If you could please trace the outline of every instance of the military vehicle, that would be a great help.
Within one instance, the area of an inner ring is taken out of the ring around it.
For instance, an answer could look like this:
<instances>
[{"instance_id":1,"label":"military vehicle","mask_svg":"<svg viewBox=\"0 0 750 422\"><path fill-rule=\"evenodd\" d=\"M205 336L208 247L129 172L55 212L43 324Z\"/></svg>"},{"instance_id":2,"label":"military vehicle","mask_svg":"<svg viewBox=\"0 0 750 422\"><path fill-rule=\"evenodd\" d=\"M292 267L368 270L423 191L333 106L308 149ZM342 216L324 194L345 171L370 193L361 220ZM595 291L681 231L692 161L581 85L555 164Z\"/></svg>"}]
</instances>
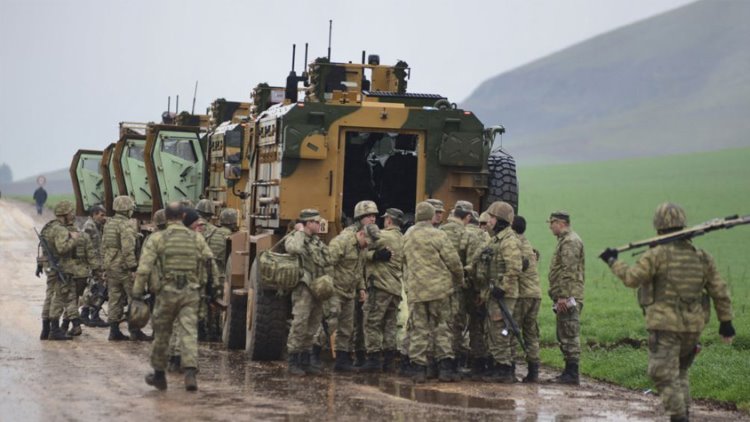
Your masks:
<instances>
[{"instance_id":1,"label":"military vehicle","mask_svg":"<svg viewBox=\"0 0 750 422\"><path fill-rule=\"evenodd\" d=\"M381 65L378 55L371 55L365 63L363 51L362 64L334 63L325 57L315 60L301 76L297 76L293 67L287 79L284 100L258 112L246 152L250 171L246 191L248 243L245 248L233 252L247 256L248 271L244 286L226 285L225 290L230 297L225 330L227 345L236 345L244 336L246 353L254 360L274 360L283 358L290 314L289 297L259 283L255 256L282 238L303 208L317 208L329 223L325 236L328 240L352 222L354 205L367 198L376 202L380 210L396 206L412 217L416 203L429 198L440 198L450 207L459 199L471 201L477 209L495 199L507 200L517 207L517 186L513 159L501 149L491 152L494 136L505 132L501 126L486 128L471 111L460 109L442 95L410 93L406 90L410 67L401 60L394 66ZM304 82L303 99L298 87Z\"/></svg>"},{"instance_id":2,"label":"military vehicle","mask_svg":"<svg viewBox=\"0 0 750 422\"><path fill-rule=\"evenodd\" d=\"M76 214L79 216L86 216L91 206L102 203L105 193L103 179L100 173L100 165L103 155L102 151L86 150L78 150L74 156L69 171L73 184L76 201Z\"/></svg>"},{"instance_id":3,"label":"military vehicle","mask_svg":"<svg viewBox=\"0 0 750 422\"><path fill-rule=\"evenodd\" d=\"M111 143L103 150L101 163L100 164L100 171L104 193L102 204L107 211L107 215L113 215L112 204L115 197L120 195L119 189L115 175L113 162L114 158L114 154L113 154L116 143Z\"/></svg>"}]
</instances>

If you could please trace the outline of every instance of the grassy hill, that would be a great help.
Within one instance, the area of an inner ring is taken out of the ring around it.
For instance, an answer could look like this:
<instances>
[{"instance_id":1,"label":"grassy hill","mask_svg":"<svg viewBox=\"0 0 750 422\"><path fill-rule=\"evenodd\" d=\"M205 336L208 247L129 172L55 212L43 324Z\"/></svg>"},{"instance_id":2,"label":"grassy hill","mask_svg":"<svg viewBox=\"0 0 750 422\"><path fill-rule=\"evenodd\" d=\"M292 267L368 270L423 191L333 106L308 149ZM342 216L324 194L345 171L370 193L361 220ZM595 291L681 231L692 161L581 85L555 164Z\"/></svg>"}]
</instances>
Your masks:
<instances>
[{"instance_id":1,"label":"grassy hill","mask_svg":"<svg viewBox=\"0 0 750 422\"><path fill-rule=\"evenodd\" d=\"M68 168L54 171L43 173L47 181L44 187L50 195L72 195L73 191L72 184ZM7 184L0 185L0 190L4 195L23 196L27 195L30 197L38 186L36 180L39 175L35 175Z\"/></svg>"},{"instance_id":2,"label":"grassy hill","mask_svg":"<svg viewBox=\"0 0 750 422\"><path fill-rule=\"evenodd\" d=\"M646 20L609 32L484 82L461 104L475 112L485 123L503 123L508 130L504 143L522 165L569 162L660 155L750 146L750 42L750 2L738 0L700 1Z\"/></svg>"},{"instance_id":3,"label":"grassy hill","mask_svg":"<svg viewBox=\"0 0 750 422\"><path fill-rule=\"evenodd\" d=\"M635 297L635 291L623 287L596 256L604 249L655 235L650 221L657 204L666 201L677 202L685 207L690 225L716 217L750 214L750 147L685 155L550 166L525 167L519 170L521 197L520 212L528 221L527 237L542 254L540 269L543 289L546 293L549 259L556 242L545 221L552 210L565 209L571 213L573 227L584 240L586 251L586 278L585 307L582 314L582 342L589 345L582 356L582 370L587 374L634 388L651 388L646 373L647 351L644 345L633 347L625 344L643 344L647 337L642 314ZM690 373L694 396L734 402L747 410L750 406L750 337L750 262L747 258L750 247L750 225L695 238L694 243L713 255L722 274L731 287L735 313L734 322L738 334L732 347L719 343L718 323L714 314L702 338L704 348ZM539 322L545 347L542 354L545 364L563 365L555 342L554 317L551 311L552 301L544 296ZM626 255L620 258L632 264L637 258Z\"/></svg>"}]
</instances>

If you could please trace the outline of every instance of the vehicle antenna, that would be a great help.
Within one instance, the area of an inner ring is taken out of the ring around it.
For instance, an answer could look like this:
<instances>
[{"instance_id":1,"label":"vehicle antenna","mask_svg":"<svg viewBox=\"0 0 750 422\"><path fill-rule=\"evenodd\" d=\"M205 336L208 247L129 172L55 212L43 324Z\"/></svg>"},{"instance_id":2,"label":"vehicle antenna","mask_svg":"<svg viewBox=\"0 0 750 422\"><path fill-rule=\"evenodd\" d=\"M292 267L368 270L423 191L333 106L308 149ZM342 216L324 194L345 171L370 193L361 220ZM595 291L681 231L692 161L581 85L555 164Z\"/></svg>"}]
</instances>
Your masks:
<instances>
[{"instance_id":1,"label":"vehicle antenna","mask_svg":"<svg viewBox=\"0 0 750 422\"><path fill-rule=\"evenodd\" d=\"M331 47L332 27L332 20L329 20L329 30L328 49L328 60L330 63L331 57Z\"/></svg>"},{"instance_id":2,"label":"vehicle antenna","mask_svg":"<svg viewBox=\"0 0 750 422\"><path fill-rule=\"evenodd\" d=\"M307 76L307 72L308 52L308 43L305 43L305 51L303 69L302 76L306 78Z\"/></svg>"},{"instance_id":3,"label":"vehicle antenna","mask_svg":"<svg viewBox=\"0 0 750 422\"><path fill-rule=\"evenodd\" d=\"M176 109L175 114L179 114L178 106L179 104L179 95L176 95Z\"/></svg>"},{"instance_id":4,"label":"vehicle antenna","mask_svg":"<svg viewBox=\"0 0 750 422\"><path fill-rule=\"evenodd\" d=\"M194 94L192 104L191 114L194 114L196 100L198 84L198 80L196 80L194 91Z\"/></svg>"},{"instance_id":5,"label":"vehicle antenna","mask_svg":"<svg viewBox=\"0 0 750 422\"><path fill-rule=\"evenodd\" d=\"M292 59L291 71L294 72L295 70L295 66L296 48L296 44L293 44Z\"/></svg>"},{"instance_id":6,"label":"vehicle antenna","mask_svg":"<svg viewBox=\"0 0 750 422\"><path fill-rule=\"evenodd\" d=\"M362 50L362 57L361 62L364 66L365 63L366 50Z\"/></svg>"},{"instance_id":7,"label":"vehicle antenna","mask_svg":"<svg viewBox=\"0 0 750 422\"><path fill-rule=\"evenodd\" d=\"M171 110L171 96L168 96L168 103L167 112L168 114Z\"/></svg>"}]
</instances>

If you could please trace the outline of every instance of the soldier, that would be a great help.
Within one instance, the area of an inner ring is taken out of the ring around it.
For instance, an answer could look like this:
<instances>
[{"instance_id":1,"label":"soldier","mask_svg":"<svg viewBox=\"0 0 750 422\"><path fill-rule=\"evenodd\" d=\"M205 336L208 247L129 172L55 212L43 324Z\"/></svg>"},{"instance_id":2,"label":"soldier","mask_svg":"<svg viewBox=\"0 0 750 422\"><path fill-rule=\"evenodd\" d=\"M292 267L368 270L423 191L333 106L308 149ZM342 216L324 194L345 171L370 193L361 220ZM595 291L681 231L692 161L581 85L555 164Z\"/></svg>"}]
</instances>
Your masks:
<instances>
[{"instance_id":1,"label":"soldier","mask_svg":"<svg viewBox=\"0 0 750 422\"><path fill-rule=\"evenodd\" d=\"M390 208L382 216L384 220L384 229L380 231L380 240L367 252L366 279L368 293L366 302L364 306L365 324L365 342L367 353L367 361L361 369L368 372L376 372L382 370L388 373L392 368L397 346L397 322L401 300L403 267L403 243L401 229L404 219L404 214L400 209ZM383 356L382 363L380 358L381 351Z\"/></svg>"},{"instance_id":2,"label":"soldier","mask_svg":"<svg viewBox=\"0 0 750 422\"><path fill-rule=\"evenodd\" d=\"M471 363L471 378L479 379L487 375L486 370L487 372L491 359L489 359L485 341L484 322L485 305L479 304L481 288L477 284L471 277L467 277L466 283L467 287L464 299L466 308L469 339L469 356ZM472 219L466 227L467 232L476 237L475 246L480 249L491 239L486 230L479 227L479 221L480 215L476 211L472 211ZM471 263L470 260L476 252L476 248L467 252L467 258L469 261L465 267L469 273ZM488 216L485 212L481 214Z\"/></svg>"},{"instance_id":3,"label":"soldier","mask_svg":"<svg viewBox=\"0 0 750 422\"><path fill-rule=\"evenodd\" d=\"M472 257L471 269L480 293L480 302L486 305L485 330L486 343L494 368L485 378L489 382L511 383L515 381L514 369L512 359L511 337L508 332L500 305L504 305L511 317L518 297L519 275L522 269L520 242L510 227L514 217L514 211L511 205L502 201L496 201L490 205L487 211L489 215L488 226L494 235L489 242Z\"/></svg>"},{"instance_id":4,"label":"soldier","mask_svg":"<svg viewBox=\"0 0 750 422\"><path fill-rule=\"evenodd\" d=\"M548 221L551 232L557 237L558 243L550 264L548 293L554 304L552 309L556 314L557 328L557 336L565 362L565 370L557 377L552 381L564 384L579 385L580 329L580 316L583 306L585 272L585 263L584 246L581 239L570 227L570 215L564 211L556 211L551 214Z\"/></svg>"},{"instance_id":5,"label":"soldier","mask_svg":"<svg viewBox=\"0 0 750 422\"><path fill-rule=\"evenodd\" d=\"M431 337L434 341L434 357L439 363L439 380L444 381L454 381L452 360L454 356L451 345L452 339L450 323L451 313L450 301L454 286L463 285L464 275L460 260L447 235L442 231L431 226L436 209L427 202L420 202L415 209L415 219L416 223L404 237L404 247L406 271L405 276L407 295L410 306L411 331L408 353L414 369L413 380L422 384L426 379L427 354L431 345Z\"/></svg>"},{"instance_id":6,"label":"soldier","mask_svg":"<svg viewBox=\"0 0 750 422\"><path fill-rule=\"evenodd\" d=\"M472 217L473 206L470 202L459 200L455 205L445 224L438 228L446 233L454 248L458 252L462 267L466 266L468 260L482 245L481 239L473 232L466 229ZM451 326L453 338L452 342L455 359L454 376L458 377L458 369L466 364L468 357L468 351L464 344L464 332L467 325L467 299L473 301L475 295L468 289L468 284L454 286L454 291L451 303L453 315L451 322Z\"/></svg>"},{"instance_id":7,"label":"soldier","mask_svg":"<svg viewBox=\"0 0 750 422\"><path fill-rule=\"evenodd\" d=\"M155 302L152 320L155 338L151 354L151 362L154 372L145 377L146 383L164 391L167 387L165 372L167 364L167 350L174 325L177 324L183 334L180 340L182 364L185 370L185 388L189 391L197 391L197 315L205 280L205 264L214 257L203 237L191 231L181 223L182 212L179 203L171 203L165 210L168 229L152 234L145 243L136 274L133 290L134 300L142 300L147 284L152 278L154 271L158 276L158 282L150 287L155 294Z\"/></svg>"},{"instance_id":8,"label":"soldier","mask_svg":"<svg viewBox=\"0 0 750 422\"><path fill-rule=\"evenodd\" d=\"M479 228L483 230L487 235L487 241L490 238L489 231L487 224L489 220L489 214L485 211L480 214L478 218Z\"/></svg>"},{"instance_id":9,"label":"soldier","mask_svg":"<svg viewBox=\"0 0 750 422\"><path fill-rule=\"evenodd\" d=\"M302 275L300 281L291 293L293 317L287 342L288 358L288 372L293 375L301 376L307 373L314 374L320 371L318 367L310 365L310 354L313 344L314 337L322 319L322 302L314 296L310 288L311 283L318 278L330 272L327 246L317 236L320 230L321 217L318 211L314 209L305 209L300 212L299 222L294 225L295 231L286 238L284 244L287 253L301 257L302 267Z\"/></svg>"},{"instance_id":10,"label":"soldier","mask_svg":"<svg viewBox=\"0 0 750 422\"><path fill-rule=\"evenodd\" d=\"M92 274L98 278L102 270L101 263L96 255L90 238L86 232L80 233L73 220L65 227L72 233L79 233L73 253L68 257L64 257L61 261L61 266L71 286L68 290L68 296L56 295L53 301L53 310L59 308L64 309L63 317L62 330L66 332L71 321L74 326L67 332L67 336L78 336L82 334L81 321L78 309L78 302L83 293Z\"/></svg>"},{"instance_id":11,"label":"soldier","mask_svg":"<svg viewBox=\"0 0 750 422\"><path fill-rule=\"evenodd\" d=\"M232 232L230 228L225 226L217 227L210 222L214 212L214 207L212 202L208 199L201 199L196 206L196 210L206 222L204 230L202 233L214 255L218 273L212 275L216 279L217 285L222 287L215 293L216 297L221 296L221 289L223 289L224 276L226 269L226 260L227 256L226 243L228 238ZM220 311L216 308L212 307L206 310L206 316L201 321L201 325L199 325L199 338L205 337L205 340L214 342L221 341L221 332ZM236 210L224 210L227 211L234 211L234 225L236 225Z\"/></svg>"},{"instance_id":12,"label":"soldier","mask_svg":"<svg viewBox=\"0 0 750 422\"><path fill-rule=\"evenodd\" d=\"M432 219L432 226L438 228L442 224L444 212L445 210L443 201L435 198L430 198L425 201L432 205L435 210L435 214Z\"/></svg>"},{"instance_id":13,"label":"soldier","mask_svg":"<svg viewBox=\"0 0 750 422\"><path fill-rule=\"evenodd\" d=\"M132 295L133 277L137 268L136 253L136 239L138 234L129 220L134 209L134 201L128 196L117 196L113 202L113 209L116 214L105 223L102 238L102 245L104 257L104 266L107 271L107 278L109 298L108 319L110 326L109 341L120 341L129 339L118 328L123 315L125 304L130 302ZM149 341L153 339L138 329L129 330L131 340Z\"/></svg>"},{"instance_id":14,"label":"soldier","mask_svg":"<svg viewBox=\"0 0 750 422\"><path fill-rule=\"evenodd\" d=\"M84 325L91 327L106 327L110 325L101 319L99 314L100 308L97 304L98 299L91 293L104 288L104 281L101 273L99 273L89 279L89 283L86 287L80 300L81 307L81 318ZM103 257L101 244L101 240L104 223L106 222L106 210L100 205L93 205L89 211L89 217L83 225L82 230L89 236L94 251L97 267L103 268Z\"/></svg>"},{"instance_id":15,"label":"soldier","mask_svg":"<svg viewBox=\"0 0 750 422\"><path fill-rule=\"evenodd\" d=\"M74 221L73 204L69 201L61 201L53 208L56 218L47 223L42 229L40 234L50 248L51 257L45 255L38 258L36 273L37 278L44 271L47 277L47 285L42 312L42 320L43 326L40 339L45 340L68 340L73 339L60 329L59 320L63 310L55 297L67 298L75 287L69 284L73 281L68 278L67 283L62 281L62 277L47 264L50 259L55 259L59 265L63 258L71 256L77 244L78 232L70 232L65 226ZM58 304L53 306L56 301Z\"/></svg>"},{"instance_id":16,"label":"soldier","mask_svg":"<svg viewBox=\"0 0 750 422\"><path fill-rule=\"evenodd\" d=\"M702 305L709 295L713 300L719 323L719 333L725 343L731 343L735 333L732 323L733 314L728 286L721 277L710 254L694 246L690 240L677 240L671 243L653 247L645 252L632 267L618 259L618 250L609 248L600 256L627 288L637 288L639 304L644 311L649 338L649 356L648 373L659 392L666 412L672 421L687 421L691 402L688 372L700 348L699 339L707 321ZM681 230L686 226L686 214L681 206L671 203L663 203L657 207L653 220L653 225L659 235Z\"/></svg>"},{"instance_id":17,"label":"soldier","mask_svg":"<svg viewBox=\"0 0 750 422\"><path fill-rule=\"evenodd\" d=\"M538 254L524 234L526 229L526 221L524 217L517 215L513 218L512 229L517 235L521 245L522 263L522 271L519 278L519 295L513 312L514 318L522 332L527 351L525 358L528 370L527 376L523 378L523 383L532 383L537 382L540 362L539 351L539 330L537 322L537 318L541 302L541 290L538 269ZM516 345L514 340L514 356L516 351Z\"/></svg>"}]
</instances>

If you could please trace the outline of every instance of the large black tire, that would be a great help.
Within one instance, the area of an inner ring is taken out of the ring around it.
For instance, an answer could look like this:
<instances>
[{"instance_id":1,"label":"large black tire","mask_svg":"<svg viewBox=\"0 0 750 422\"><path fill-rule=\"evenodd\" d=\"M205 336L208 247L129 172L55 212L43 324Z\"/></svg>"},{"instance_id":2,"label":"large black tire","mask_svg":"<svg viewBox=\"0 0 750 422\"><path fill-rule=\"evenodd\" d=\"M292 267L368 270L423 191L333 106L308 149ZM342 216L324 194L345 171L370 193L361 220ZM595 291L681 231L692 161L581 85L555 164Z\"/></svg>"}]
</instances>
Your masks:
<instances>
[{"instance_id":1,"label":"large black tire","mask_svg":"<svg viewBox=\"0 0 750 422\"><path fill-rule=\"evenodd\" d=\"M248 310L252 316L250 328L247 333L246 346L246 351L251 360L258 361L269 361L280 360L284 358L285 351L288 334L288 319L290 311L290 295L278 295L276 291L264 289L260 286L256 271L257 263L257 258L251 269L251 282L254 287L249 298L253 308Z\"/></svg>"},{"instance_id":2,"label":"large black tire","mask_svg":"<svg viewBox=\"0 0 750 422\"><path fill-rule=\"evenodd\" d=\"M485 209L492 203L496 201L503 201L511 204L517 214L518 206L519 194L515 160L507 153L501 149L497 149L491 153L488 159L488 169L489 173L488 188L488 192L484 199L483 209Z\"/></svg>"}]
</instances>

